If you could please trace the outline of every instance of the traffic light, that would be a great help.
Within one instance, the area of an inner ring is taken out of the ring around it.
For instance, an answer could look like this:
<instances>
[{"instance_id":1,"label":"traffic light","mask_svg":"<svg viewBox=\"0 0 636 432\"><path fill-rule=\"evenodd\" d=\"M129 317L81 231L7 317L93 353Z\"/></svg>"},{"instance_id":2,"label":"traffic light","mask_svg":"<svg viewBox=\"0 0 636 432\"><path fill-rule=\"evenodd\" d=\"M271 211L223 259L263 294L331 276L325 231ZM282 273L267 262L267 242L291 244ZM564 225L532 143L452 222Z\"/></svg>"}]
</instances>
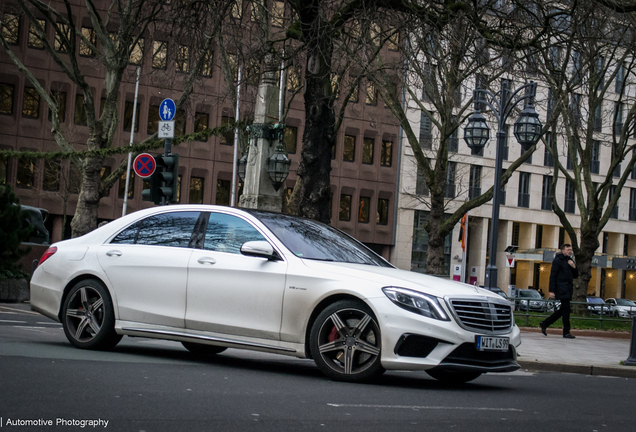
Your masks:
<instances>
[{"instance_id":1,"label":"traffic light","mask_svg":"<svg viewBox=\"0 0 636 432\"><path fill-rule=\"evenodd\" d=\"M170 154L168 155L159 155L155 156L156 166L156 172L149 178L150 184L150 189L144 189L142 192L142 199L146 201L151 201L157 204L177 203L178 183L179 154ZM162 198L165 198L165 202L162 203Z\"/></svg>"}]
</instances>

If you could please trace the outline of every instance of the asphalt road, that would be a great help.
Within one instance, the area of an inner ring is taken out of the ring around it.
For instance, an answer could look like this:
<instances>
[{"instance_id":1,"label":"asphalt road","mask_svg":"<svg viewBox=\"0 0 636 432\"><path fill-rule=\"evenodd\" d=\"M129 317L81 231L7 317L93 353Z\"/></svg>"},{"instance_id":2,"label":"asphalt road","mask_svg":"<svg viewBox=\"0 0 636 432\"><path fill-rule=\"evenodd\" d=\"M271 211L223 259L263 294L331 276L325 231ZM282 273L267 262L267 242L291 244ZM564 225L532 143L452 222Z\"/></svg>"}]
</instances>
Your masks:
<instances>
[{"instance_id":1,"label":"asphalt road","mask_svg":"<svg viewBox=\"0 0 636 432\"><path fill-rule=\"evenodd\" d=\"M0 304L0 419L2 431L80 431L84 430L135 431L427 431L631 431L635 429L634 396L636 392L636 379L615 378L556 373L519 373L486 375L462 387L445 387L421 372L388 372L376 383L361 385L333 382L322 376L312 361L239 350L229 350L211 359L196 359L177 343L125 337L113 352L97 352L78 350L67 343L60 325L28 310L26 305Z\"/></svg>"}]
</instances>

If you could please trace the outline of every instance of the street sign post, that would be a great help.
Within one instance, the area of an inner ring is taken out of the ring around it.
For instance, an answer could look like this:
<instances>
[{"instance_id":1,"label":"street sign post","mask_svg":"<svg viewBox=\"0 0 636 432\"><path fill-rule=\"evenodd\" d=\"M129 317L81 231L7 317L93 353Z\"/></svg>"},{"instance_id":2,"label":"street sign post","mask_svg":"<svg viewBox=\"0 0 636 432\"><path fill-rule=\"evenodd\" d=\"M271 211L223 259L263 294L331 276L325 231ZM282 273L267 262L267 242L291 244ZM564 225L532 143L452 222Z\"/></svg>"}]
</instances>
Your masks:
<instances>
[{"instance_id":1,"label":"street sign post","mask_svg":"<svg viewBox=\"0 0 636 432\"><path fill-rule=\"evenodd\" d=\"M154 173L156 169L156 163L155 159L151 154L143 153L138 155L135 159L133 164L133 168L136 174L143 179L151 177Z\"/></svg>"}]
</instances>

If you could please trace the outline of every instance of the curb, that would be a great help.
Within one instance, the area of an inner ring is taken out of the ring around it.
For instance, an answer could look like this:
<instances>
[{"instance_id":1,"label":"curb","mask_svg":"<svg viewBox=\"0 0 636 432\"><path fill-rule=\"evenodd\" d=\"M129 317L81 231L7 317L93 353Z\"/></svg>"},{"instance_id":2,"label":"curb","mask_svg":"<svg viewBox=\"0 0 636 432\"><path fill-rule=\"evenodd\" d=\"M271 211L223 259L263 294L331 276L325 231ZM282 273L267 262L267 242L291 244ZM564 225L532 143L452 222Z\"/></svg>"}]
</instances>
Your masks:
<instances>
[{"instance_id":1,"label":"curb","mask_svg":"<svg viewBox=\"0 0 636 432\"><path fill-rule=\"evenodd\" d=\"M636 367L628 366L604 366L584 365L540 362L532 361L517 361L523 370L524 369L530 371L541 371L560 372L599 376L606 376L626 378L636 378Z\"/></svg>"}]
</instances>

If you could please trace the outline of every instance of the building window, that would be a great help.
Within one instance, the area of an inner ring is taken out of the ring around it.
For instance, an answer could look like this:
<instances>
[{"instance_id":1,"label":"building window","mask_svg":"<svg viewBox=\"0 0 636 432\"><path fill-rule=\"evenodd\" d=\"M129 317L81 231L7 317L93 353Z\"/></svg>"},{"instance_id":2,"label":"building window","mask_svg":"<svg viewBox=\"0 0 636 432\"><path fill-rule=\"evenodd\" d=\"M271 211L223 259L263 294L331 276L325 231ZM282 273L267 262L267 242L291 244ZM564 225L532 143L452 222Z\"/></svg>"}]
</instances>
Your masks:
<instances>
[{"instance_id":1,"label":"building window","mask_svg":"<svg viewBox=\"0 0 636 432\"><path fill-rule=\"evenodd\" d=\"M148 115L147 134L151 135L158 132L158 122L160 121L159 110L159 106L149 105Z\"/></svg>"},{"instance_id":2,"label":"building window","mask_svg":"<svg viewBox=\"0 0 636 432\"><path fill-rule=\"evenodd\" d=\"M636 188L631 188L630 191L630 201L629 216L629 220L632 221L636 221Z\"/></svg>"},{"instance_id":3,"label":"building window","mask_svg":"<svg viewBox=\"0 0 636 432\"><path fill-rule=\"evenodd\" d=\"M623 103L619 102L614 102L615 113L614 130L614 134L619 136L622 132L623 124Z\"/></svg>"},{"instance_id":4,"label":"building window","mask_svg":"<svg viewBox=\"0 0 636 432\"><path fill-rule=\"evenodd\" d=\"M94 57L95 53L92 48L96 43L96 34L94 29L86 27L82 27L81 30L80 44L80 48L79 52L80 56L89 57ZM87 40L90 44L90 45L86 42Z\"/></svg>"},{"instance_id":5,"label":"building window","mask_svg":"<svg viewBox=\"0 0 636 432\"><path fill-rule=\"evenodd\" d=\"M529 190L530 192L530 173L520 172L519 175L519 180L518 203L518 207L529 208L530 195Z\"/></svg>"},{"instance_id":6,"label":"building window","mask_svg":"<svg viewBox=\"0 0 636 432\"><path fill-rule=\"evenodd\" d=\"M69 168L69 172L66 184L66 189L69 193L74 194L79 194L82 184L82 173L78 166L73 162L71 162ZM135 187L131 185L129 189ZM132 181L134 177L131 178L131 183L133 183ZM123 190L122 192L122 198L123 196Z\"/></svg>"},{"instance_id":7,"label":"building window","mask_svg":"<svg viewBox=\"0 0 636 432\"><path fill-rule=\"evenodd\" d=\"M506 186L502 184L500 198L500 205L505 205L506 201ZM501 176L502 180L505 173L506 169L504 168L503 167L501 173L502 178Z\"/></svg>"},{"instance_id":8,"label":"building window","mask_svg":"<svg viewBox=\"0 0 636 432\"><path fill-rule=\"evenodd\" d=\"M209 113L195 112L194 132L197 133L202 132L208 129L209 121ZM203 137L197 141L207 142L208 138L207 137Z\"/></svg>"},{"instance_id":9,"label":"building window","mask_svg":"<svg viewBox=\"0 0 636 432\"><path fill-rule=\"evenodd\" d=\"M7 180L7 159L5 158L1 158L0 156L0 185L6 184Z\"/></svg>"},{"instance_id":10,"label":"building window","mask_svg":"<svg viewBox=\"0 0 636 432\"><path fill-rule=\"evenodd\" d=\"M544 155L544 166L549 167L553 167L554 165L554 159L551 152L550 153L550 149L552 146L552 133L550 132L546 132L545 136Z\"/></svg>"},{"instance_id":11,"label":"building window","mask_svg":"<svg viewBox=\"0 0 636 432\"><path fill-rule=\"evenodd\" d=\"M600 141L596 140L593 140L592 143L591 155L590 168L590 172L594 174L599 174L600 170Z\"/></svg>"},{"instance_id":12,"label":"building window","mask_svg":"<svg viewBox=\"0 0 636 432\"><path fill-rule=\"evenodd\" d=\"M389 209L389 199L384 199L380 198L378 201L376 224L381 225L388 225Z\"/></svg>"},{"instance_id":13,"label":"building window","mask_svg":"<svg viewBox=\"0 0 636 432\"><path fill-rule=\"evenodd\" d=\"M272 26L279 28L281 28L284 26L285 8L285 3L282 1L274 1L272 5Z\"/></svg>"},{"instance_id":14,"label":"building window","mask_svg":"<svg viewBox=\"0 0 636 432\"><path fill-rule=\"evenodd\" d=\"M286 126L285 133L285 146L288 154L295 154L297 151L297 144L298 128L291 126Z\"/></svg>"},{"instance_id":15,"label":"building window","mask_svg":"<svg viewBox=\"0 0 636 432\"><path fill-rule=\"evenodd\" d=\"M29 87L25 87L24 91L24 95L22 111L22 116L29 118L39 118L40 98L39 94L35 88Z\"/></svg>"},{"instance_id":16,"label":"building window","mask_svg":"<svg viewBox=\"0 0 636 432\"><path fill-rule=\"evenodd\" d=\"M205 54L205 55L202 66L201 65L200 75L204 76L205 77L212 77L213 73L213 68L214 64L213 61L214 55L214 51L210 51Z\"/></svg>"},{"instance_id":17,"label":"building window","mask_svg":"<svg viewBox=\"0 0 636 432\"><path fill-rule=\"evenodd\" d=\"M14 88L12 84L0 83L0 114L8 115L12 115L13 113Z\"/></svg>"},{"instance_id":18,"label":"building window","mask_svg":"<svg viewBox=\"0 0 636 432\"><path fill-rule=\"evenodd\" d=\"M29 29L28 42L27 44L29 48L42 49L44 48L44 43L40 37L38 29L38 24L44 33L46 33L46 21L42 19L36 19L36 21L29 21Z\"/></svg>"},{"instance_id":19,"label":"building window","mask_svg":"<svg viewBox=\"0 0 636 432\"><path fill-rule=\"evenodd\" d=\"M399 51L400 35L398 31L394 31L394 33L390 35L390 36L387 41L387 46L390 51Z\"/></svg>"},{"instance_id":20,"label":"building window","mask_svg":"<svg viewBox=\"0 0 636 432\"><path fill-rule=\"evenodd\" d=\"M345 135L344 142L343 157L343 161L354 162L355 158L355 143L356 139L355 136Z\"/></svg>"},{"instance_id":21,"label":"building window","mask_svg":"<svg viewBox=\"0 0 636 432\"><path fill-rule=\"evenodd\" d=\"M19 29L20 19L19 15L10 13L4 13L2 23L2 35L9 45L17 45L19 41Z\"/></svg>"},{"instance_id":22,"label":"building window","mask_svg":"<svg viewBox=\"0 0 636 432\"><path fill-rule=\"evenodd\" d=\"M177 49L176 68L177 72L183 72L185 73L189 71L189 47L180 45Z\"/></svg>"},{"instance_id":23,"label":"building window","mask_svg":"<svg viewBox=\"0 0 636 432\"><path fill-rule=\"evenodd\" d=\"M68 46L70 43L71 33L70 26L62 23L56 23L55 28L54 48L56 52L67 53L68 51Z\"/></svg>"},{"instance_id":24,"label":"building window","mask_svg":"<svg viewBox=\"0 0 636 432\"><path fill-rule=\"evenodd\" d=\"M552 117L556 103L554 96L554 93L552 88L548 88L547 113L547 121L549 122Z\"/></svg>"},{"instance_id":25,"label":"building window","mask_svg":"<svg viewBox=\"0 0 636 432\"><path fill-rule=\"evenodd\" d=\"M189 200L189 204L203 204L204 182L204 178L198 177L190 177Z\"/></svg>"},{"instance_id":26,"label":"building window","mask_svg":"<svg viewBox=\"0 0 636 432\"><path fill-rule=\"evenodd\" d=\"M65 123L66 102L67 96L66 92L56 91L54 89L51 93L51 98L56 102L59 120L61 123ZM52 112L49 108L48 120L51 121L52 119Z\"/></svg>"},{"instance_id":27,"label":"building window","mask_svg":"<svg viewBox=\"0 0 636 432\"><path fill-rule=\"evenodd\" d=\"M234 133L233 129L227 131L220 135L219 140L220 144L225 145L233 145L234 137ZM222 116L221 121L221 126L230 125L234 123L234 118L226 116Z\"/></svg>"},{"instance_id":28,"label":"building window","mask_svg":"<svg viewBox=\"0 0 636 432\"><path fill-rule=\"evenodd\" d=\"M604 85L605 71L605 60L604 56L599 56L597 62L597 69L596 73L598 82L597 87L597 91L601 91Z\"/></svg>"},{"instance_id":29,"label":"building window","mask_svg":"<svg viewBox=\"0 0 636 432\"><path fill-rule=\"evenodd\" d=\"M291 66L287 71L287 89L292 92L298 91L301 87L301 73L300 68L295 66Z\"/></svg>"},{"instance_id":30,"label":"building window","mask_svg":"<svg viewBox=\"0 0 636 432\"><path fill-rule=\"evenodd\" d=\"M469 190L469 199L473 199L481 195L481 181L482 167L477 165L471 165L470 169Z\"/></svg>"},{"instance_id":31,"label":"building window","mask_svg":"<svg viewBox=\"0 0 636 432\"><path fill-rule=\"evenodd\" d=\"M131 48L130 53L129 60L129 64L136 65L142 65L143 63L144 50L145 46L144 38L139 38L136 44Z\"/></svg>"},{"instance_id":32,"label":"building window","mask_svg":"<svg viewBox=\"0 0 636 432\"><path fill-rule=\"evenodd\" d=\"M426 264L428 252L428 234L424 228L429 218L429 211L424 211L416 210L414 219L413 232L412 254L411 261L411 271L426 273ZM444 248L444 257L445 259L444 272L445 276L450 274L451 247L452 241L452 232L445 237Z\"/></svg>"},{"instance_id":33,"label":"building window","mask_svg":"<svg viewBox=\"0 0 636 432\"><path fill-rule=\"evenodd\" d=\"M152 67L155 69L167 69L167 42L161 41L154 41L153 46Z\"/></svg>"},{"instance_id":34,"label":"building window","mask_svg":"<svg viewBox=\"0 0 636 432\"><path fill-rule=\"evenodd\" d=\"M181 109L179 109L176 113L174 118L175 122L175 135L179 136L180 135L185 135L186 119L185 110Z\"/></svg>"},{"instance_id":35,"label":"building window","mask_svg":"<svg viewBox=\"0 0 636 432\"><path fill-rule=\"evenodd\" d=\"M228 180L217 180L217 185L215 201L215 205L219 205L230 206L230 196L231 182Z\"/></svg>"},{"instance_id":36,"label":"building window","mask_svg":"<svg viewBox=\"0 0 636 432\"><path fill-rule=\"evenodd\" d=\"M455 129L454 130L449 137L448 150L451 153L457 153L458 151L459 139L458 132L459 134L459 127ZM453 124L456 120L455 116L454 115L453 118Z\"/></svg>"},{"instance_id":37,"label":"building window","mask_svg":"<svg viewBox=\"0 0 636 432\"><path fill-rule=\"evenodd\" d=\"M619 207L618 200L616 204L613 208L610 214L610 218L617 219L618 219L619 211ZM610 193L609 192L608 202L611 201L617 189L617 186L611 186Z\"/></svg>"},{"instance_id":38,"label":"building window","mask_svg":"<svg viewBox=\"0 0 636 432\"><path fill-rule=\"evenodd\" d=\"M581 103L581 94L575 94L577 93L571 95L570 104L570 110L572 117L573 125L577 127L581 127L582 122Z\"/></svg>"},{"instance_id":39,"label":"building window","mask_svg":"<svg viewBox=\"0 0 636 432\"><path fill-rule=\"evenodd\" d=\"M392 164L392 146L393 142L391 141L387 141L383 140L382 142L381 155L381 166L385 166L390 167Z\"/></svg>"},{"instance_id":40,"label":"building window","mask_svg":"<svg viewBox=\"0 0 636 432\"><path fill-rule=\"evenodd\" d=\"M370 219L370 197L360 197L359 208L358 221L362 223L368 223Z\"/></svg>"},{"instance_id":41,"label":"building window","mask_svg":"<svg viewBox=\"0 0 636 432\"><path fill-rule=\"evenodd\" d=\"M454 198L456 194L455 179L456 181L456 162L452 162L448 161L447 171L445 189L445 198Z\"/></svg>"},{"instance_id":42,"label":"building window","mask_svg":"<svg viewBox=\"0 0 636 432\"><path fill-rule=\"evenodd\" d=\"M373 164L374 154L374 146L375 142L374 138L363 138L363 145L362 164Z\"/></svg>"},{"instance_id":43,"label":"building window","mask_svg":"<svg viewBox=\"0 0 636 432\"><path fill-rule=\"evenodd\" d=\"M568 170L572 170L573 168L573 159L575 164L576 162L577 164L577 158L576 149L568 144L568 148L566 162L566 169ZM573 154L574 158L571 158Z\"/></svg>"},{"instance_id":44,"label":"building window","mask_svg":"<svg viewBox=\"0 0 636 432\"><path fill-rule=\"evenodd\" d=\"M130 132L132 126L133 118L133 108L134 102L125 101L125 106L123 127L123 130ZM135 111L135 132L139 132L140 109L140 105L138 104Z\"/></svg>"},{"instance_id":45,"label":"building window","mask_svg":"<svg viewBox=\"0 0 636 432\"><path fill-rule=\"evenodd\" d=\"M565 195L564 212L573 214L575 213L576 201L575 188L574 183L566 179L565 191Z\"/></svg>"},{"instance_id":46,"label":"building window","mask_svg":"<svg viewBox=\"0 0 636 432\"><path fill-rule=\"evenodd\" d=\"M32 188L34 184L34 165L32 161L25 159L18 159L17 170L16 185L21 188Z\"/></svg>"},{"instance_id":47,"label":"building window","mask_svg":"<svg viewBox=\"0 0 636 432\"><path fill-rule=\"evenodd\" d=\"M618 69L615 80L615 92L619 94L623 92L625 81L625 67L623 63L621 63L617 65Z\"/></svg>"},{"instance_id":48,"label":"building window","mask_svg":"<svg viewBox=\"0 0 636 432\"><path fill-rule=\"evenodd\" d=\"M352 85L354 86L352 90L351 94L349 97L349 102L353 103L357 103L359 100L359 82L356 81L356 78L352 77L351 78L353 83Z\"/></svg>"},{"instance_id":49,"label":"building window","mask_svg":"<svg viewBox=\"0 0 636 432\"><path fill-rule=\"evenodd\" d=\"M351 204L352 196L345 194L341 194L340 200L339 221L351 221Z\"/></svg>"},{"instance_id":50,"label":"building window","mask_svg":"<svg viewBox=\"0 0 636 432\"><path fill-rule=\"evenodd\" d=\"M241 0L237 0L232 4L231 9L231 16L232 18L237 20L241 20L242 16L242 2Z\"/></svg>"},{"instance_id":51,"label":"building window","mask_svg":"<svg viewBox=\"0 0 636 432\"><path fill-rule=\"evenodd\" d=\"M60 175L61 167L60 160L45 159L44 162L43 178L42 189L45 191L58 191L60 186Z\"/></svg>"},{"instance_id":52,"label":"building window","mask_svg":"<svg viewBox=\"0 0 636 432\"><path fill-rule=\"evenodd\" d=\"M597 106L595 110L594 119L594 123L593 128L594 132L602 132L603 127L602 108L602 101L599 101Z\"/></svg>"},{"instance_id":53,"label":"building window","mask_svg":"<svg viewBox=\"0 0 636 432\"><path fill-rule=\"evenodd\" d=\"M369 81L368 83L367 81L367 88L366 99L365 101L367 105L376 106L378 102L378 92L373 82Z\"/></svg>"},{"instance_id":54,"label":"building window","mask_svg":"<svg viewBox=\"0 0 636 432\"><path fill-rule=\"evenodd\" d=\"M125 194L126 180L126 172L123 172L119 180L118 194L118 198L123 199ZM134 196L134 191L135 175L131 170L129 182L128 193L128 199L132 199Z\"/></svg>"},{"instance_id":55,"label":"building window","mask_svg":"<svg viewBox=\"0 0 636 432\"><path fill-rule=\"evenodd\" d=\"M230 71L233 81L233 82L237 82L238 80L238 70L239 68L238 55L230 53L228 53L228 59Z\"/></svg>"},{"instance_id":56,"label":"building window","mask_svg":"<svg viewBox=\"0 0 636 432\"><path fill-rule=\"evenodd\" d=\"M432 149L432 122L430 118L422 110L420 118L420 128L419 139L420 145L422 149Z\"/></svg>"},{"instance_id":57,"label":"building window","mask_svg":"<svg viewBox=\"0 0 636 432\"><path fill-rule=\"evenodd\" d=\"M74 124L86 126L87 124L87 119L85 107L84 102L84 96L80 94L76 94L74 112Z\"/></svg>"},{"instance_id":58,"label":"building window","mask_svg":"<svg viewBox=\"0 0 636 432\"><path fill-rule=\"evenodd\" d=\"M617 164L613 172L613 177L620 177L621 175L621 163ZM614 162L615 158L613 150L612 153L612 162Z\"/></svg>"}]
</instances>

